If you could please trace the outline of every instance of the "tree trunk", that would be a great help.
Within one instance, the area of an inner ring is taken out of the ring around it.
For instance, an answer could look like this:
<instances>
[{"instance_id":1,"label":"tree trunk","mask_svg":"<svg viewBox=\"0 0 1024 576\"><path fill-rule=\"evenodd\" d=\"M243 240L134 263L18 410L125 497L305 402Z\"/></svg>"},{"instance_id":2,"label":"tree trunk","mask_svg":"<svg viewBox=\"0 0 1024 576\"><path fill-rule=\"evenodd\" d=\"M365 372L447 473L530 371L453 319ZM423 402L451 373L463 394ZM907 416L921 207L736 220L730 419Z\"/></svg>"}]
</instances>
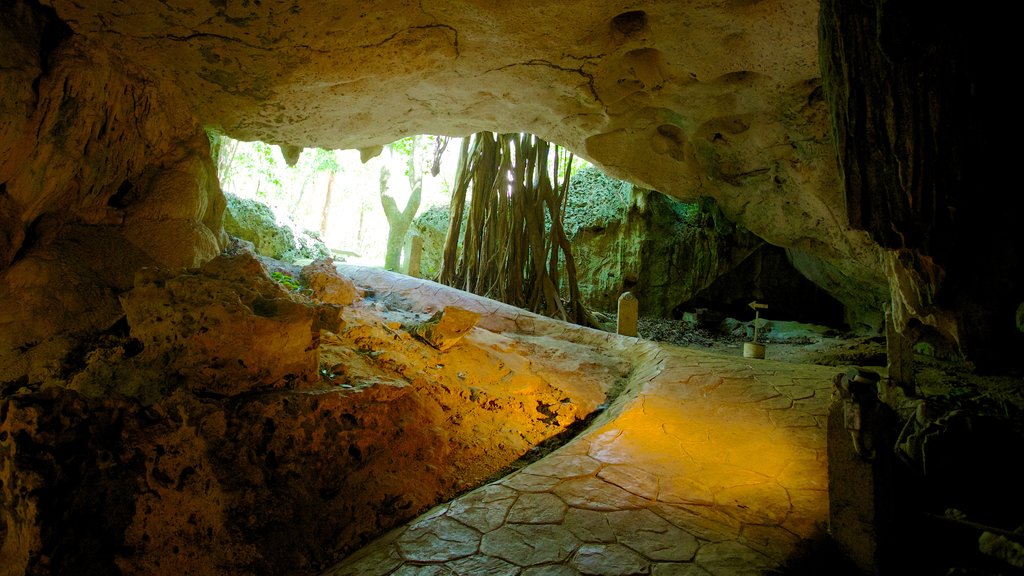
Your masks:
<instances>
[{"instance_id":1,"label":"tree trunk","mask_svg":"<svg viewBox=\"0 0 1024 576\"><path fill-rule=\"evenodd\" d=\"M333 188L336 176L336 171L330 171L328 178L327 187L320 225L320 229L321 239L326 237L329 220L329 216L332 202Z\"/></svg>"},{"instance_id":2,"label":"tree trunk","mask_svg":"<svg viewBox=\"0 0 1024 576\"><path fill-rule=\"evenodd\" d=\"M388 237L385 256L385 270L396 271L400 269L402 250L405 242L405 238L421 202L422 192L422 174L416 169L414 152L409 157L408 171L411 193L404 210L399 210L395 199L387 194L387 186L389 174L386 168L382 167L380 173L380 195L381 201L389 227Z\"/></svg>"},{"instance_id":3,"label":"tree trunk","mask_svg":"<svg viewBox=\"0 0 1024 576\"><path fill-rule=\"evenodd\" d=\"M563 208L568 187L569 170L560 184L558 174L558 148L554 147L555 165L549 174L547 167L551 147L547 142L528 134L494 134L483 132L465 140L460 154L440 281L444 283L538 312L576 322L584 321L588 315L580 303L575 268L570 246L562 225ZM562 303L559 264L563 257L566 264L565 290L569 296L569 309ZM466 226L461 235L461 257L456 259L466 195L472 192Z\"/></svg>"}]
</instances>

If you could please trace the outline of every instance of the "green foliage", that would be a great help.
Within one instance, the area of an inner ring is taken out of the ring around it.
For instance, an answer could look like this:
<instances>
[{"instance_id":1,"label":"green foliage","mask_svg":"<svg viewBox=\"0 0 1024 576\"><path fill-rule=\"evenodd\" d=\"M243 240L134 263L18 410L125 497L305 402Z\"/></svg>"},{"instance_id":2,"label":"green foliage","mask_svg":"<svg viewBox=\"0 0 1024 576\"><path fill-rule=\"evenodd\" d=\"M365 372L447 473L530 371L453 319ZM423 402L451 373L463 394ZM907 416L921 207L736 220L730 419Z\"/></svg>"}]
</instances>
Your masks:
<instances>
[{"instance_id":1,"label":"green foliage","mask_svg":"<svg viewBox=\"0 0 1024 576\"><path fill-rule=\"evenodd\" d=\"M341 171L341 167L338 162L333 150L326 150L317 148L313 154L312 163L312 170L318 172L337 172Z\"/></svg>"},{"instance_id":2,"label":"green foliage","mask_svg":"<svg viewBox=\"0 0 1024 576\"><path fill-rule=\"evenodd\" d=\"M393 142L388 144L388 148L394 153L406 156L412 155L417 147L417 136L411 136Z\"/></svg>"},{"instance_id":3,"label":"green foliage","mask_svg":"<svg viewBox=\"0 0 1024 576\"><path fill-rule=\"evenodd\" d=\"M602 226L621 220L624 216L631 201L632 185L626 182L611 178L595 167L588 166L578 172L571 180L568 199L564 215L564 224L567 235L572 238L583 228Z\"/></svg>"},{"instance_id":4,"label":"green foliage","mask_svg":"<svg viewBox=\"0 0 1024 576\"><path fill-rule=\"evenodd\" d=\"M405 176L410 179L418 174L429 172L429 164L436 137L427 135L417 135L400 139L387 145L391 154L405 157L406 163Z\"/></svg>"},{"instance_id":5,"label":"green foliage","mask_svg":"<svg viewBox=\"0 0 1024 576\"><path fill-rule=\"evenodd\" d=\"M583 168L593 168L593 164L583 159L571 154L566 150L563 149L559 157L559 175L564 174L567 166L570 168L570 178L574 178Z\"/></svg>"},{"instance_id":6,"label":"green foliage","mask_svg":"<svg viewBox=\"0 0 1024 576\"><path fill-rule=\"evenodd\" d=\"M278 271L271 272L271 278L290 291L300 293L311 292L310 289L302 285L300 281L289 275Z\"/></svg>"}]
</instances>

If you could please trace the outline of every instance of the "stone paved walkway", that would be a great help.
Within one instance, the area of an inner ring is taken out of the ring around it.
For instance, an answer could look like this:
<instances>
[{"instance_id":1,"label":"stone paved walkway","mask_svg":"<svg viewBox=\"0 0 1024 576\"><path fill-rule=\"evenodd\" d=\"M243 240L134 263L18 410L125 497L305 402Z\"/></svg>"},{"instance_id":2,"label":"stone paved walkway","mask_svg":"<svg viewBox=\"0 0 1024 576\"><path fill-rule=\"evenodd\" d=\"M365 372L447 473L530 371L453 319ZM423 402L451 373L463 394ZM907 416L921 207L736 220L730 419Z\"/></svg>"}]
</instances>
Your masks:
<instances>
[{"instance_id":1,"label":"stone paved walkway","mask_svg":"<svg viewBox=\"0 0 1024 576\"><path fill-rule=\"evenodd\" d=\"M798 543L824 529L828 510L825 444L825 417L835 368L721 356L649 342L629 349L636 368L629 386L584 434L544 458L503 479L466 494L385 535L324 574L330 576L482 575L505 576L573 575L760 575L779 568L796 552Z\"/></svg>"}]
</instances>

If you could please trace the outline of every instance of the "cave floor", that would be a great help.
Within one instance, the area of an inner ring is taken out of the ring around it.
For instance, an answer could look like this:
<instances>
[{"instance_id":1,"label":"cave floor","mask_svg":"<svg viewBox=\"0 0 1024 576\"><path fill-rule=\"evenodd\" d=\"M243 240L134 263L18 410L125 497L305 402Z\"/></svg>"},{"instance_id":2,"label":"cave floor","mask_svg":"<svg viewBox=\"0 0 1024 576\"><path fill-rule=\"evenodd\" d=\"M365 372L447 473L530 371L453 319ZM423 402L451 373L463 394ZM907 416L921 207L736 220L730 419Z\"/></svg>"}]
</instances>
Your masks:
<instances>
[{"instance_id":1,"label":"cave floor","mask_svg":"<svg viewBox=\"0 0 1024 576\"><path fill-rule=\"evenodd\" d=\"M673 575L785 573L804 560L824 534L828 513L825 419L835 367L754 360L652 342L637 353L633 375L622 393L583 433L537 461L437 507L377 539L325 572L323 576L432 574L489 575L593 574L613 576L638 574ZM405 299L424 283L381 272L344 270L360 284ZM521 326L527 317L510 308L493 309L492 316L505 316L506 326ZM456 298L435 284L430 299ZM530 330L539 329L531 319Z\"/></svg>"}]
</instances>

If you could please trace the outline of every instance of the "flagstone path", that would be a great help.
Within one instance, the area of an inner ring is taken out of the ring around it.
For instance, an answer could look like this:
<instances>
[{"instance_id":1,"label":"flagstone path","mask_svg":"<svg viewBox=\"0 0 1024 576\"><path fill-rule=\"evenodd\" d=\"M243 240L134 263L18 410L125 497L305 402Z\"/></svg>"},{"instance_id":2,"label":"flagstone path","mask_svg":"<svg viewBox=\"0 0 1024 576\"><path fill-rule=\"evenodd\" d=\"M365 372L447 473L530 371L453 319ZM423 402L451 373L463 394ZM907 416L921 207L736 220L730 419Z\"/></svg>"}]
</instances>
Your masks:
<instances>
[{"instance_id":1,"label":"flagstone path","mask_svg":"<svg viewBox=\"0 0 1024 576\"><path fill-rule=\"evenodd\" d=\"M590 575L613 576L642 575L759 575L781 569L800 549L800 545L823 531L828 515L825 422L832 381L839 368L730 357L632 339L636 345L628 350L635 368L630 382L613 404L580 436L533 464L440 506L376 540L331 569L323 576L489 575L493 576ZM395 294L424 289L422 285L339 267L363 286L385 281ZM481 325L513 327L533 318L513 308L494 304ZM440 288L434 297L443 302L448 289Z\"/></svg>"}]
</instances>

